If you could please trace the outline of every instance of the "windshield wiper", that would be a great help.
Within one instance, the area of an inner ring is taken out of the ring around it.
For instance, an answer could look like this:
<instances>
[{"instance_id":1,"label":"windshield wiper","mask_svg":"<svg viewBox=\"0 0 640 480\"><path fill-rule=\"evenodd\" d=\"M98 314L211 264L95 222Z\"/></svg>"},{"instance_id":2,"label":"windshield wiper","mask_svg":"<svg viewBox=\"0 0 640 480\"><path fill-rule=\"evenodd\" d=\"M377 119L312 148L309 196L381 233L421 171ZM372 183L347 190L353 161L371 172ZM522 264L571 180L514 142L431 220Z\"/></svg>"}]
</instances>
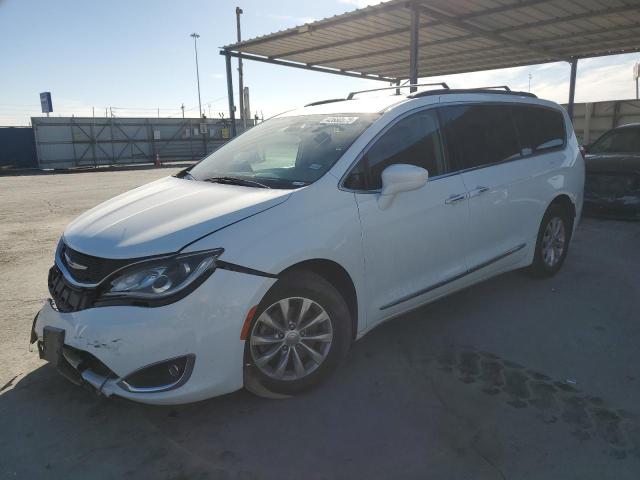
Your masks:
<instances>
[{"instance_id":1,"label":"windshield wiper","mask_svg":"<svg viewBox=\"0 0 640 480\"><path fill-rule=\"evenodd\" d=\"M261 188L265 188L269 189L269 186L259 182L252 180L234 177L223 176L221 177L211 177L202 180L206 182L236 185L248 186Z\"/></svg>"}]
</instances>

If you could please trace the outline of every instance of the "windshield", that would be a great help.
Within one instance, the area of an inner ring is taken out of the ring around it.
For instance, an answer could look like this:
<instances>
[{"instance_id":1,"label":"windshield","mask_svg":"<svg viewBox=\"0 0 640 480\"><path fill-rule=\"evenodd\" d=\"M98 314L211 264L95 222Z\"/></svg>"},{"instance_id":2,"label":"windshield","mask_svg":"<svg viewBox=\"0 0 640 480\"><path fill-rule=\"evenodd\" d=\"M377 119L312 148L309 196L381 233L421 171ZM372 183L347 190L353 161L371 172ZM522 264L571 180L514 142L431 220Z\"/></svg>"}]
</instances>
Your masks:
<instances>
[{"instance_id":1,"label":"windshield","mask_svg":"<svg viewBox=\"0 0 640 480\"><path fill-rule=\"evenodd\" d=\"M260 186L254 182L273 188L297 188L311 183L319 179L328 171L360 134L378 118L380 114L360 113L353 114L309 115L274 118L260 124L221 147L192 168L189 173L195 180L210 181L217 179L229 182L234 179L249 180L241 183L246 186Z\"/></svg>"},{"instance_id":2,"label":"windshield","mask_svg":"<svg viewBox=\"0 0 640 480\"><path fill-rule=\"evenodd\" d=\"M610 132L604 135L591 146L588 153L598 154L615 153L640 153L640 128L621 128Z\"/></svg>"}]
</instances>

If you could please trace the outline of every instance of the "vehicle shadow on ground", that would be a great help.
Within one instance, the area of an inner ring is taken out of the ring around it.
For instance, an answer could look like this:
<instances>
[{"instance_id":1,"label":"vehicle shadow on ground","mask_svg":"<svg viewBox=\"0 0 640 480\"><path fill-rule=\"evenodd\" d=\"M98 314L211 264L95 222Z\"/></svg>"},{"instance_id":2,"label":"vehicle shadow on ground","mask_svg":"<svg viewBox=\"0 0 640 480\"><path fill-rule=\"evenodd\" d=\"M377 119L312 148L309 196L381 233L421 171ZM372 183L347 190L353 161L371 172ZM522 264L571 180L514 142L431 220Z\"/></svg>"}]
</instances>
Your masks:
<instances>
[{"instance_id":1,"label":"vehicle shadow on ground","mask_svg":"<svg viewBox=\"0 0 640 480\"><path fill-rule=\"evenodd\" d=\"M300 396L284 400L267 400L242 391L190 405L166 407L140 405L116 398L105 399L67 382L46 364L29 374L0 395L0 472L22 478L244 478L418 478L428 471L430 478L565 478L571 475L583 478L605 478L615 470L617 478L634 478L640 466L640 427L635 415L610 406L607 400L583 393L571 386L505 358L495 345L523 341L532 334L516 334L528 320L519 305L529 294L531 280L510 273L420 309L380 327L356 344L340 371L319 388ZM514 298L480 314L487 299L508 288Z\"/></svg>"}]
</instances>

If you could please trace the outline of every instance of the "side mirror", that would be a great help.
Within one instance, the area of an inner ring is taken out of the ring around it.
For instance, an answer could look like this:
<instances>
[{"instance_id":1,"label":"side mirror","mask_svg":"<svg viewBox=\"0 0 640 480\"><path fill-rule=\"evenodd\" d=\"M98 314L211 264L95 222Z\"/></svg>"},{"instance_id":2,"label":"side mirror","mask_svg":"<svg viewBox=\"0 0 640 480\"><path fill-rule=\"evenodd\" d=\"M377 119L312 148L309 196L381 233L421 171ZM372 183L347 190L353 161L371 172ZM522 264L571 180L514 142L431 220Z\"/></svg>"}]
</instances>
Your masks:
<instances>
[{"instance_id":1,"label":"side mirror","mask_svg":"<svg viewBox=\"0 0 640 480\"><path fill-rule=\"evenodd\" d=\"M410 191L418 189L424 186L428 179L428 171L423 168L407 164L393 164L384 169L381 175L382 183L382 189L378 201L380 209L384 209L390 206L394 198L398 193Z\"/></svg>"}]
</instances>

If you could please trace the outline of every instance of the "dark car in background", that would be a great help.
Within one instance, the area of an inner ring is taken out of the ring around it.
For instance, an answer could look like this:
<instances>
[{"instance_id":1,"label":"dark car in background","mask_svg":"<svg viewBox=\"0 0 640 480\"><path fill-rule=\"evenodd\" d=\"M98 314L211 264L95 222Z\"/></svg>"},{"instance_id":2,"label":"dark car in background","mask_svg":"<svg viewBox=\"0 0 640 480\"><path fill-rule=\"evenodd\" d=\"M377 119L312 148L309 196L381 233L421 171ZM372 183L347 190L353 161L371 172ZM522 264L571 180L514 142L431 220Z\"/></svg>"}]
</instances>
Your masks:
<instances>
[{"instance_id":1,"label":"dark car in background","mask_svg":"<svg viewBox=\"0 0 640 480\"><path fill-rule=\"evenodd\" d=\"M608 131L592 144L585 147L586 159L586 177L584 205L584 215L599 216L620 219L640 219L640 124L631 124L618 127Z\"/></svg>"}]
</instances>

